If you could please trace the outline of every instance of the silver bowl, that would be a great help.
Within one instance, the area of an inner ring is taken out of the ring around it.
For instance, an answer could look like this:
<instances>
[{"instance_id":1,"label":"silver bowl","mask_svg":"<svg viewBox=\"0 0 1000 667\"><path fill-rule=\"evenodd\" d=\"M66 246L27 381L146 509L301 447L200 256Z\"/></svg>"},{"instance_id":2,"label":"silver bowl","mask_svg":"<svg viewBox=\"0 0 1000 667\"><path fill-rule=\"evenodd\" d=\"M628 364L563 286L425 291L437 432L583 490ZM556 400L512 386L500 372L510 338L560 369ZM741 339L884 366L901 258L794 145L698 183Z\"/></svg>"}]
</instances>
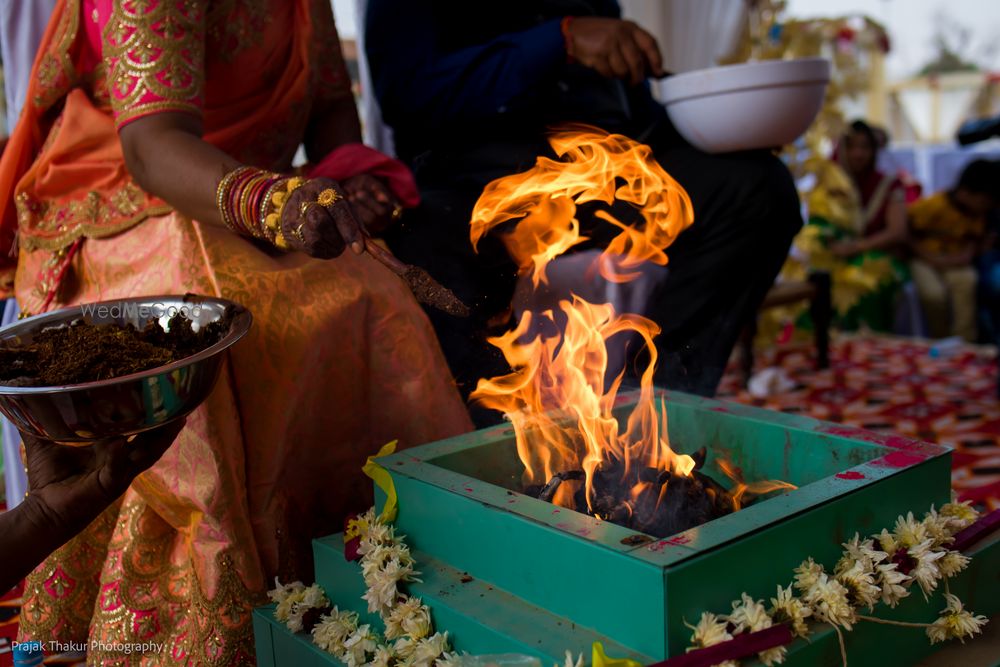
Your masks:
<instances>
[{"instance_id":1,"label":"silver bowl","mask_svg":"<svg viewBox=\"0 0 1000 667\"><path fill-rule=\"evenodd\" d=\"M224 338L201 352L172 363L146 371L100 381L70 385L27 387L0 386L0 410L19 430L51 440L82 443L105 437L133 435L160 426L187 415L203 402L212 390L218 378L224 351L245 335L251 326L252 316L246 308L227 300L207 297L170 295L143 297L87 304L35 316L0 329L0 346L13 341L30 345L34 335L44 329L65 325L77 320L97 324L115 323L143 328L149 321L158 321L164 328L172 315L181 312L198 327L221 319L227 307L235 308L235 315Z\"/></svg>"}]
</instances>

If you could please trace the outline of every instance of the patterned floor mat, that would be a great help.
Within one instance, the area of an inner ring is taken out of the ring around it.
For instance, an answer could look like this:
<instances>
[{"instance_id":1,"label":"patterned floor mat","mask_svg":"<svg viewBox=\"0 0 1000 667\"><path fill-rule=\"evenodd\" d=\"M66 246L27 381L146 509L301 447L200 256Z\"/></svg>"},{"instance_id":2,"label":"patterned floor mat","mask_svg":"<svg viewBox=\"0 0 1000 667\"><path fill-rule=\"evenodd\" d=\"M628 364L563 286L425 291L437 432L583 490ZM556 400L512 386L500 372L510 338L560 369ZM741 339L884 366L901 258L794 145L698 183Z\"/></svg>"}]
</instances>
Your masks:
<instances>
[{"instance_id":1,"label":"patterned floor mat","mask_svg":"<svg viewBox=\"0 0 1000 667\"><path fill-rule=\"evenodd\" d=\"M997 363L995 350L966 344L944 356L932 357L927 343L875 335L840 338L831 345L831 368L815 371L813 348L809 345L772 348L757 354L755 370L778 366L795 385L792 390L765 398L754 398L743 386L735 364L723 379L719 397L761 407L800 414L882 432L893 432L955 447L953 458L953 485L963 498L985 504L990 509L1000 509L1000 402L997 398Z\"/></svg>"}]
</instances>

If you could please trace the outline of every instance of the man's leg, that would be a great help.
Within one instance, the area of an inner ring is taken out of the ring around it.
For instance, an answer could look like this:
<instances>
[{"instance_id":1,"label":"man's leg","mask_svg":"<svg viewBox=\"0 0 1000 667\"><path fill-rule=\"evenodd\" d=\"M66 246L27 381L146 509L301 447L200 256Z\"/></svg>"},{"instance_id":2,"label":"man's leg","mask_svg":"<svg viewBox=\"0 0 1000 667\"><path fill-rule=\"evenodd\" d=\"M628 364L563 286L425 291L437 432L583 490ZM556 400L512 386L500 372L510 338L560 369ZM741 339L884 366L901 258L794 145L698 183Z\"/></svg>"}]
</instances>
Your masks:
<instances>
[{"instance_id":1,"label":"man's leg","mask_svg":"<svg viewBox=\"0 0 1000 667\"><path fill-rule=\"evenodd\" d=\"M511 262L502 246L493 239L484 239L480 254L473 253L469 236L469 216L475 201L454 192L424 191L420 207L406 213L400 226L387 235L386 240L393 252L403 261L423 267L437 280L452 290L472 310L469 317L456 317L431 308L425 308L461 395L465 398L474 390L479 379L508 373L510 369L499 350L488 343L486 337L506 331L509 322L503 316L509 309L516 279L516 266ZM503 417L497 413L472 407L469 412L479 427L498 422Z\"/></svg>"},{"instance_id":2,"label":"man's leg","mask_svg":"<svg viewBox=\"0 0 1000 667\"><path fill-rule=\"evenodd\" d=\"M910 264L911 275L917 291L927 322L930 338L942 338L948 335L950 319L950 310L947 285L943 281L938 271L929 264L921 260L913 259Z\"/></svg>"},{"instance_id":3,"label":"man's leg","mask_svg":"<svg viewBox=\"0 0 1000 667\"><path fill-rule=\"evenodd\" d=\"M776 156L761 152L709 156L668 137L661 142L650 141L662 166L686 189L694 204L695 222L667 251L669 273L652 300L648 315L664 329L657 341L659 357L656 382L668 388L708 396L714 395L739 334L756 312L784 263L792 240L802 225L799 198L789 171Z\"/></svg>"},{"instance_id":4,"label":"man's leg","mask_svg":"<svg viewBox=\"0 0 1000 667\"><path fill-rule=\"evenodd\" d=\"M973 343L978 341L978 333L976 323L976 292L977 272L973 267L967 266L948 270L943 273L943 278L948 289L951 306L951 333Z\"/></svg>"},{"instance_id":5,"label":"man's leg","mask_svg":"<svg viewBox=\"0 0 1000 667\"><path fill-rule=\"evenodd\" d=\"M461 394L466 398L481 380L510 372L510 368L500 351L487 342L487 337L506 333L511 327L511 302L517 280L517 268L500 240L494 234L481 239L477 251L472 248L470 221L475 204L486 185L495 179L531 168L538 156L547 153L547 144L540 138L525 137L500 143L472 144L458 152L422 157L413 165L421 193L421 206L404 214L401 225L386 235L387 244L401 260L425 268L434 278L453 291L472 310L469 318L459 318L425 308ZM501 414L470 406L470 412L478 427L502 420Z\"/></svg>"}]
</instances>

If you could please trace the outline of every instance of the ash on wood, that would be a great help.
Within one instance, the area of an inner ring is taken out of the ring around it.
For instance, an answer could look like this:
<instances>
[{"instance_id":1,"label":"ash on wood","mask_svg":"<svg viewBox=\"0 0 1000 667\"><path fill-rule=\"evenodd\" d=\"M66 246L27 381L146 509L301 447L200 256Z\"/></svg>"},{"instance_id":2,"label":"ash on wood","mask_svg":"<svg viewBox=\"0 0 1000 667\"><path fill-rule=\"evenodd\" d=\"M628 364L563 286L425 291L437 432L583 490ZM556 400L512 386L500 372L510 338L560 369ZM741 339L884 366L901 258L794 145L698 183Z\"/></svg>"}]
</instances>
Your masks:
<instances>
[{"instance_id":1,"label":"ash on wood","mask_svg":"<svg viewBox=\"0 0 1000 667\"><path fill-rule=\"evenodd\" d=\"M36 334L30 344L23 345L7 342L0 350L0 383L9 386L57 386L106 380L152 369L192 356L218 342L228 333L234 312L228 310L221 319L195 330L192 322L180 313L170 319L166 331L155 321L150 321L143 330L117 324L93 324L78 320L67 325L46 329Z\"/></svg>"},{"instance_id":2,"label":"ash on wood","mask_svg":"<svg viewBox=\"0 0 1000 667\"><path fill-rule=\"evenodd\" d=\"M626 470L623 462L616 460L605 461L594 471L590 503L588 505L585 484L580 483L572 496L575 510L659 538L679 533L735 511L738 505L726 489L699 470L705 462L706 453L703 448L694 454L695 468L689 476L674 474L667 470L636 466ZM585 480L584 472L580 470L558 471L545 485L526 488L525 492L550 503L564 482Z\"/></svg>"}]
</instances>

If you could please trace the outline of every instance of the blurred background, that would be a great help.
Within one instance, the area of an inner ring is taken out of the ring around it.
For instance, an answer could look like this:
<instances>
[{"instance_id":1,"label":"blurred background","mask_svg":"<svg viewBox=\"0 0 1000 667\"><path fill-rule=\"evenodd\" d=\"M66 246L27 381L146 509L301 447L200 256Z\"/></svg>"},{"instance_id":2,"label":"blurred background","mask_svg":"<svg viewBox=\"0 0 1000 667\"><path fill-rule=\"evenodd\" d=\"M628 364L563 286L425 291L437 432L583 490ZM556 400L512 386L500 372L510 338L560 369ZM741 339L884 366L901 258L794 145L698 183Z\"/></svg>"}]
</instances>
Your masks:
<instances>
[{"instance_id":1,"label":"blurred background","mask_svg":"<svg viewBox=\"0 0 1000 667\"><path fill-rule=\"evenodd\" d=\"M802 0L748 2L744 0L621 0L623 11L658 37L668 70L680 72L749 59L751 42L756 38L759 58L792 57L809 53L831 57L837 66L836 85L831 88L831 108L843 121L861 117L887 131L890 146L880 158L906 170L930 193L949 186L966 163L977 156L1000 156L1000 140L986 141L967 150L959 150L954 137L964 120L1000 115L1000 2L976 0ZM365 0L333 0L334 9L371 141L384 144L378 137L377 115L365 93L363 67L357 60ZM826 130L836 136L840 130L826 113Z\"/></svg>"}]
</instances>

